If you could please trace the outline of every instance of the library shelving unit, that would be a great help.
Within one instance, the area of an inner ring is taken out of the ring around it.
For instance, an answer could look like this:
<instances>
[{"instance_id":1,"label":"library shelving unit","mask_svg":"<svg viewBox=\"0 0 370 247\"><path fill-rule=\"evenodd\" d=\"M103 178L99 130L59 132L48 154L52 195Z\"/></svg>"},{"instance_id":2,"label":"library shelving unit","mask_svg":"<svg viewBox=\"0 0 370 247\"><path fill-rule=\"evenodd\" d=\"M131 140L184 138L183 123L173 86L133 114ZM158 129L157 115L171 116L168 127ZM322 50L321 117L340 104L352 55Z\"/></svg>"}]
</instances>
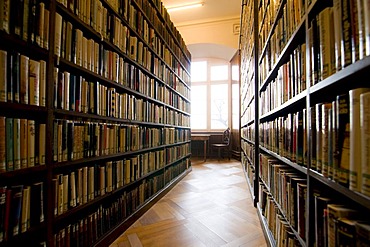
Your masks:
<instances>
[{"instance_id":1,"label":"library shelving unit","mask_svg":"<svg viewBox=\"0 0 370 247\"><path fill-rule=\"evenodd\" d=\"M159 199L191 170L190 153L190 68L191 56L181 36L174 26L162 2L158 0L100 0L96 1L46 0L0 0L0 31L0 132L0 246L108 246Z\"/></svg>"},{"instance_id":2,"label":"library shelving unit","mask_svg":"<svg viewBox=\"0 0 370 247\"><path fill-rule=\"evenodd\" d=\"M241 53L241 134L242 162L264 233L269 246L339 246L348 242L368 245L370 228L370 197L368 179L370 163L368 157L368 128L369 104L367 98L369 87L366 76L370 68L369 22L370 18L369 5L363 1L339 0L328 1L310 0L242 0L241 29L239 46Z\"/></svg>"}]
</instances>

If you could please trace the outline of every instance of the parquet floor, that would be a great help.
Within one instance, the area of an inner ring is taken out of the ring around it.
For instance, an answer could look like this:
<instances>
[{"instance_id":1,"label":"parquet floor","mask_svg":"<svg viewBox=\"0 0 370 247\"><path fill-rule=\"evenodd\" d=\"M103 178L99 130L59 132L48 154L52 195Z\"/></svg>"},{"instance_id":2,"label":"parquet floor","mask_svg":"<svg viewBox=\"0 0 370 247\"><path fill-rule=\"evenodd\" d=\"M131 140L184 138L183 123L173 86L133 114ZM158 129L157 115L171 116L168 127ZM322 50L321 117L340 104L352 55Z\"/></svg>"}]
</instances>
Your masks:
<instances>
[{"instance_id":1,"label":"parquet floor","mask_svg":"<svg viewBox=\"0 0 370 247\"><path fill-rule=\"evenodd\" d=\"M251 247L262 247L267 246L251 197L241 165L238 161L226 159L222 161L212 160L205 162L198 160L192 160L192 171L152 207L116 240L109 247L191 247L210 247L223 246L232 247L236 246Z\"/></svg>"}]
</instances>

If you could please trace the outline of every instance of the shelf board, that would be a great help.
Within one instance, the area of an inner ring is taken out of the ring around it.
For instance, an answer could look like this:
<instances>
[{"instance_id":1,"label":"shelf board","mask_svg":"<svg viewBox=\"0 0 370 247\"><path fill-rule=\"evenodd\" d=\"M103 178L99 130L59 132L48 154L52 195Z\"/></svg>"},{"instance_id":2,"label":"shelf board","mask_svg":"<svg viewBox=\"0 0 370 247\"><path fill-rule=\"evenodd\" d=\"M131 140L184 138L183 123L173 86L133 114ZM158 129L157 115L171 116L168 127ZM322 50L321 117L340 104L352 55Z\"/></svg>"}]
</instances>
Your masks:
<instances>
[{"instance_id":1,"label":"shelf board","mask_svg":"<svg viewBox=\"0 0 370 247\"><path fill-rule=\"evenodd\" d=\"M47 112L47 108L43 106L37 106L33 105L16 103L6 102L0 102L0 112L12 113L17 112L24 113L28 113L30 112L38 114L46 114Z\"/></svg>"},{"instance_id":2,"label":"shelf board","mask_svg":"<svg viewBox=\"0 0 370 247\"><path fill-rule=\"evenodd\" d=\"M3 181L5 180L11 182L15 179L13 178L17 178L17 179L22 177L25 178L31 175L33 175L45 172L46 174L47 170L47 166L45 165L37 165L37 166L20 169L12 171L8 171L3 173L0 173L0 180ZM19 182L19 180L18 180L14 182Z\"/></svg>"},{"instance_id":3,"label":"shelf board","mask_svg":"<svg viewBox=\"0 0 370 247\"><path fill-rule=\"evenodd\" d=\"M288 159L279 155L274 152L271 151L264 147L260 146L260 149L266 153L281 161L286 164L299 171L304 174L307 174L307 168L291 161Z\"/></svg>"},{"instance_id":4,"label":"shelf board","mask_svg":"<svg viewBox=\"0 0 370 247\"><path fill-rule=\"evenodd\" d=\"M311 170L310 169L309 174L309 175L317 180L323 184L338 192L344 196L355 202L365 208L370 209L370 198L365 195L358 192L353 191L325 177L321 174L315 171Z\"/></svg>"},{"instance_id":5,"label":"shelf board","mask_svg":"<svg viewBox=\"0 0 370 247\"><path fill-rule=\"evenodd\" d=\"M263 122L268 119L277 115L279 115L279 113L285 110L289 107L302 103L302 104L305 103L307 93L307 89L297 95L287 101L281 105L265 114L260 117L260 122Z\"/></svg>"},{"instance_id":6,"label":"shelf board","mask_svg":"<svg viewBox=\"0 0 370 247\"><path fill-rule=\"evenodd\" d=\"M257 203L257 208L256 208L258 216L259 216L260 221L263 232L267 243L270 247L276 247L276 242L274 238L272 233L268 227L268 224L266 219L263 215L259 203Z\"/></svg>"},{"instance_id":7,"label":"shelf board","mask_svg":"<svg viewBox=\"0 0 370 247\"><path fill-rule=\"evenodd\" d=\"M243 137L241 137L241 139L247 142L252 145L255 145L255 142L251 140L247 139Z\"/></svg>"},{"instance_id":8,"label":"shelf board","mask_svg":"<svg viewBox=\"0 0 370 247\"><path fill-rule=\"evenodd\" d=\"M310 87L310 93L311 95L319 92L322 90L327 88L331 86L340 86L339 82L344 84L342 85L351 84L354 82L349 79L352 77L358 75L356 74L364 73L368 73L368 72L370 65L370 56L368 56L364 58L352 64L351 64L339 71L325 79Z\"/></svg>"},{"instance_id":9,"label":"shelf board","mask_svg":"<svg viewBox=\"0 0 370 247\"><path fill-rule=\"evenodd\" d=\"M100 120L107 122L113 122L125 124L130 125L141 125L157 127L164 127L164 124L161 123L147 122L133 120L125 119L110 117L102 116L93 114L77 112L75 111L70 111L59 109L55 109L54 112L57 116L67 116L79 118Z\"/></svg>"}]
</instances>

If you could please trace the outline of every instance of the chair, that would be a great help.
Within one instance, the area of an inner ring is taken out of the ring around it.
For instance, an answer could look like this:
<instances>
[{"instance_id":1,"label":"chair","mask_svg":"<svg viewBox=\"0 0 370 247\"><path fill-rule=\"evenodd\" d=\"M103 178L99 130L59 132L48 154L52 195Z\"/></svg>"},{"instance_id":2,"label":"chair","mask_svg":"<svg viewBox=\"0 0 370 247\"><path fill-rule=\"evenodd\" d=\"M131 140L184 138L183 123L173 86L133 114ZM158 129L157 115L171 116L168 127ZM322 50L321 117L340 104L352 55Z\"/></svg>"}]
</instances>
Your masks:
<instances>
[{"instance_id":1,"label":"chair","mask_svg":"<svg viewBox=\"0 0 370 247\"><path fill-rule=\"evenodd\" d=\"M211 146L216 149L217 149L218 153L218 160L220 160L222 154L221 151L227 151L228 157L230 161L230 146L231 132L230 128L227 128L223 133L222 139L221 143L213 143Z\"/></svg>"}]
</instances>

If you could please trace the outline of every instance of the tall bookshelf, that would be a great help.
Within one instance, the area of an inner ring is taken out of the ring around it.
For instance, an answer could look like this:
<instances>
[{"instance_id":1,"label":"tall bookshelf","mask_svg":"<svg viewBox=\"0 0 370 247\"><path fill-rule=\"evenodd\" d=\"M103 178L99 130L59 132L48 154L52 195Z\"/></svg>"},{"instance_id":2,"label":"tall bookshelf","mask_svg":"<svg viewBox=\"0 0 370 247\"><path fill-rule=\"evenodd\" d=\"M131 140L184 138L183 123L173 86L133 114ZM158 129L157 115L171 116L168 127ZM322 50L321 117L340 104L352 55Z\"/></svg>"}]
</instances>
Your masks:
<instances>
[{"instance_id":1,"label":"tall bookshelf","mask_svg":"<svg viewBox=\"0 0 370 247\"><path fill-rule=\"evenodd\" d=\"M358 90L358 88L369 88L365 74L370 69L368 30L369 14L367 4L361 1L278 0L242 0L240 45L241 55L241 131L242 163L267 242L271 246L279 246L288 242L290 246L338 246L347 236L353 243L365 238L363 233L368 231L370 222L367 216L370 210L370 199L366 184L368 162L362 160L367 149L359 143L366 132L359 131L368 125L360 126L362 119L366 119L366 114L356 116L357 112L365 112L367 104L355 109L356 102L360 102L360 94L363 94L361 102L365 99L367 89ZM335 218L335 212L342 212L341 218ZM334 204L341 205L338 210ZM360 133L355 138L356 130Z\"/></svg>"},{"instance_id":2,"label":"tall bookshelf","mask_svg":"<svg viewBox=\"0 0 370 247\"><path fill-rule=\"evenodd\" d=\"M1 132L0 203L0 246L59 246L100 246L108 246L152 205L191 170L190 155L190 66L191 56L180 34L174 26L163 4L158 0L101 0L97 1L43 0L1 0L0 31L1 77L0 128ZM14 97L17 87L20 93L19 99ZM23 144L23 136L28 142ZM24 93L29 95L25 101Z\"/></svg>"}]
</instances>

